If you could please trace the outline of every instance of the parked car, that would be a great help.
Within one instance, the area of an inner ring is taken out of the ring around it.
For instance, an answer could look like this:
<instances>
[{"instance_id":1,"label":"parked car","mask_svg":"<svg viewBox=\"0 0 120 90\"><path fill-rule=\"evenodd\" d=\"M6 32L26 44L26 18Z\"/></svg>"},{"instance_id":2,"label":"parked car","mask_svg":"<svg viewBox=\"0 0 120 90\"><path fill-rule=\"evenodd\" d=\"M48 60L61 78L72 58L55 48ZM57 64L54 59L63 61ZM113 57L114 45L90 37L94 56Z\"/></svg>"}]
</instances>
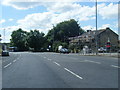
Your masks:
<instances>
[{"instance_id":1,"label":"parked car","mask_svg":"<svg viewBox=\"0 0 120 90\"><path fill-rule=\"evenodd\" d=\"M118 53L120 53L120 50L118 50Z\"/></svg>"},{"instance_id":2,"label":"parked car","mask_svg":"<svg viewBox=\"0 0 120 90\"><path fill-rule=\"evenodd\" d=\"M67 49L65 48L61 48L63 49L60 49L60 53L65 53L63 54L67 53L67 54L71 52Z\"/></svg>"},{"instance_id":3,"label":"parked car","mask_svg":"<svg viewBox=\"0 0 120 90\"><path fill-rule=\"evenodd\" d=\"M9 51L5 50L2 51L2 56L9 56Z\"/></svg>"},{"instance_id":4,"label":"parked car","mask_svg":"<svg viewBox=\"0 0 120 90\"><path fill-rule=\"evenodd\" d=\"M103 53L101 52L106 52L107 50L105 48L101 47L98 49L98 52Z\"/></svg>"}]
</instances>

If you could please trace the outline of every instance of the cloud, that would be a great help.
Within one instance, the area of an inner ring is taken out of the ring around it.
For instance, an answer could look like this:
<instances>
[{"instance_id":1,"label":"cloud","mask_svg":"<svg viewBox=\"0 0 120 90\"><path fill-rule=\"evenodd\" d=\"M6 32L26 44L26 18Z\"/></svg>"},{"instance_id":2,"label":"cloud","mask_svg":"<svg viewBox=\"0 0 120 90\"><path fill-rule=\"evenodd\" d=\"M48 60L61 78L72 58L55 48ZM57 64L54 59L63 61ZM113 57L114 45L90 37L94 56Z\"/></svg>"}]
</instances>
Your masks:
<instances>
[{"instance_id":1,"label":"cloud","mask_svg":"<svg viewBox=\"0 0 120 90\"><path fill-rule=\"evenodd\" d=\"M47 7L48 11L55 12L62 13L75 10L77 9L77 10L82 7L81 6L80 4L73 3L75 4L71 3L66 3L68 2L64 3L59 3L61 2L57 3L54 3L56 4L49 6L51 7Z\"/></svg>"},{"instance_id":2,"label":"cloud","mask_svg":"<svg viewBox=\"0 0 120 90\"><path fill-rule=\"evenodd\" d=\"M56 24L66 20L73 19L77 20L79 23L83 21L94 20L95 18L95 6L89 7L91 6L83 6L79 4L75 3L64 3L66 2L62 3L58 2L58 3L49 4L48 3L46 7L48 11L47 12L39 13L30 14L26 16L22 19L17 21L18 24L22 27L29 29L40 29L40 31L42 31L46 33L49 30L53 27L53 23L55 26ZM112 10L115 9L117 5L112 3L107 5L104 3L98 5L99 14L102 15L103 18L114 18L117 13L115 10L114 11L109 13L109 12L112 7ZM88 29L86 28L90 29L91 28L95 29L95 28L89 25L82 28ZM109 24L105 24L107 25L104 25L100 28L103 28L107 26L108 28ZM113 12L115 11L115 13ZM103 13L104 12L106 13Z\"/></svg>"},{"instance_id":3,"label":"cloud","mask_svg":"<svg viewBox=\"0 0 120 90\"><path fill-rule=\"evenodd\" d=\"M110 24L105 24L98 28L99 29L104 29L108 27L112 27L111 26Z\"/></svg>"},{"instance_id":4,"label":"cloud","mask_svg":"<svg viewBox=\"0 0 120 90\"><path fill-rule=\"evenodd\" d=\"M88 26L83 26L82 29L86 30L84 31L91 30L96 30L96 28L90 25L86 25Z\"/></svg>"},{"instance_id":5,"label":"cloud","mask_svg":"<svg viewBox=\"0 0 120 90\"><path fill-rule=\"evenodd\" d=\"M2 0L2 4L7 6L11 6L17 9L25 10L31 8L37 7L38 6L45 5L47 3L54 2L55 3L60 2L64 3L65 2L69 2L67 3L72 2L96 2L96 0ZM97 2L117 2L120 0L97 0Z\"/></svg>"},{"instance_id":6,"label":"cloud","mask_svg":"<svg viewBox=\"0 0 120 90\"><path fill-rule=\"evenodd\" d=\"M108 24L103 24L100 28L99 26L98 30L101 29L106 29L108 27L114 31L114 32L118 34L118 26L116 25L118 25L115 21L115 23L112 24L114 25Z\"/></svg>"},{"instance_id":7,"label":"cloud","mask_svg":"<svg viewBox=\"0 0 120 90\"><path fill-rule=\"evenodd\" d=\"M5 21L7 20L4 19L0 20L0 24L7 22Z\"/></svg>"},{"instance_id":8,"label":"cloud","mask_svg":"<svg viewBox=\"0 0 120 90\"><path fill-rule=\"evenodd\" d=\"M15 19L10 18L9 21L13 21Z\"/></svg>"},{"instance_id":9,"label":"cloud","mask_svg":"<svg viewBox=\"0 0 120 90\"><path fill-rule=\"evenodd\" d=\"M107 19L116 18L118 17L118 4L116 4L110 3L109 5L103 4L98 5L98 14L102 16L103 19Z\"/></svg>"},{"instance_id":10,"label":"cloud","mask_svg":"<svg viewBox=\"0 0 120 90\"><path fill-rule=\"evenodd\" d=\"M23 26L28 27L29 25L30 28L34 27L38 28L39 27L43 28L41 27L45 27L46 24L49 23L52 17L52 16L56 15L49 12L45 12L43 13L36 13L27 15L24 19L18 20L18 22L17 23L22 25Z\"/></svg>"},{"instance_id":11,"label":"cloud","mask_svg":"<svg viewBox=\"0 0 120 90\"><path fill-rule=\"evenodd\" d=\"M1 39L2 37L2 41L0 42L8 42L9 44L10 41L12 32L19 29L20 28L22 28L20 26L8 26L4 28L0 28L0 34L2 35ZM5 40L4 37L3 30L5 30ZM26 31L29 31L23 28L22 29Z\"/></svg>"},{"instance_id":12,"label":"cloud","mask_svg":"<svg viewBox=\"0 0 120 90\"><path fill-rule=\"evenodd\" d=\"M66 20L73 19L74 19L80 22L83 21L91 20L95 19L95 12L94 7L84 6L79 5L81 4L71 3L57 3L55 4L54 2L54 5L47 7L48 12L47 10L47 12L39 13L30 14L26 16L22 19L17 21L17 23L21 26L25 28L34 29L41 29L42 32L42 29L44 33L45 32L52 28L54 23L55 26L56 24Z\"/></svg>"},{"instance_id":13,"label":"cloud","mask_svg":"<svg viewBox=\"0 0 120 90\"><path fill-rule=\"evenodd\" d=\"M8 6L12 6L14 8L21 10L25 10L31 8L33 8L37 6L40 6L42 4L39 2L15 2L11 0L8 1L6 0L3 2L2 3L2 4Z\"/></svg>"},{"instance_id":14,"label":"cloud","mask_svg":"<svg viewBox=\"0 0 120 90\"><path fill-rule=\"evenodd\" d=\"M47 11L48 12L39 13L35 13L26 15L25 17L17 21L18 26L14 26L11 28L16 28L18 27L22 28L27 31L31 29L38 29L43 32L46 33L53 27L53 23L55 25L60 22L71 19L74 19L80 23L81 22L91 20L95 20L95 6L84 6L79 4L81 3L69 2L70 3L62 2L51 2L47 3L41 2L37 2L37 0L36 1L36 2L33 0L30 2L20 2L15 2L15 0L11 1L13 0L3 0L7 2L2 3L5 5L10 6L11 6L17 9L25 10L31 8L37 7L42 5L42 6L46 7ZM98 14L104 19L112 19L117 17L118 10L115 8L117 8L117 4L113 4L113 3L108 4L102 3L103 4L98 4ZM83 26L83 29L87 30L93 28L91 29L95 30L95 27L94 27L90 25L86 26ZM100 27L103 28L110 26L109 24L105 24ZM10 32L13 30L8 31ZM15 30L17 29L13 29ZM33 1L35 2L32 2ZM9 20L10 22L10 19Z\"/></svg>"}]
</instances>

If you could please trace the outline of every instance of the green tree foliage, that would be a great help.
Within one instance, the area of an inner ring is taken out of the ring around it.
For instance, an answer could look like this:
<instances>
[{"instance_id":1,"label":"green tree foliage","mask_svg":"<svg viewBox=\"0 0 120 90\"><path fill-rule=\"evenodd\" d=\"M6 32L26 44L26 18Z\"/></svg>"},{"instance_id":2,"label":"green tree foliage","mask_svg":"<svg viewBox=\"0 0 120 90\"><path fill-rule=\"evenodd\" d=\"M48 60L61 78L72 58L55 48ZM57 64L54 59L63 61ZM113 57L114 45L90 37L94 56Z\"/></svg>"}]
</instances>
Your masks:
<instances>
[{"instance_id":1,"label":"green tree foliage","mask_svg":"<svg viewBox=\"0 0 120 90\"><path fill-rule=\"evenodd\" d=\"M47 37L49 41L55 40L54 41L68 42L68 38L71 37L77 36L83 34L81 33L85 33L84 32L80 27L77 22L78 21L76 21L73 19L66 21L60 23L55 26L57 27L55 27L48 32Z\"/></svg>"},{"instance_id":2,"label":"green tree foliage","mask_svg":"<svg viewBox=\"0 0 120 90\"><path fill-rule=\"evenodd\" d=\"M11 37L11 42L12 46L13 46L17 47L19 51L23 51L28 49L27 44L26 46L26 42L27 32L23 31L21 28L17 30L12 32Z\"/></svg>"},{"instance_id":3,"label":"green tree foliage","mask_svg":"<svg viewBox=\"0 0 120 90\"><path fill-rule=\"evenodd\" d=\"M68 38L71 37L79 36L80 35L84 33L84 31L74 19L70 19L70 20L62 22L58 24L49 31L46 37L49 43L52 44L57 41L61 42L62 43L67 43L68 45L69 41Z\"/></svg>"},{"instance_id":4,"label":"green tree foliage","mask_svg":"<svg viewBox=\"0 0 120 90\"><path fill-rule=\"evenodd\" d=\"M74 37L82 34L83 32L84 34L84 30L82 29L81 28L78 24L77 21L73 20L75 19L70 19L70 20L62 22L58 24L54 27L52 28L54 29L49 30L48 34L45 36L44 37L44 33L41 33L37 30L32 30L29 32L23 31L21 28L15 31L14 30L11 36L12 37L11 40L11 46L14 46L18 48L18 50L23 51L23 50L27 50L28 48L33 50L36 51L42 51L45 47L45 49L49 48L50 45L51 49L50 47L50 51L57 51L58 46L61 45L66 48L68 48L69 40L68 38L70 37Z\"/></svg>"},{"instance_id":5,"label":"green tree foliage","mask_svg":"<svg viewBox=\"0 0 120 90\"><path fill-rule=\"evenodd\" d=\"M43 48L44 44L46 40L45 41L44 33L41 32L41 33L37 30L32 31L34 30L32 30L28 33L27 38L27 44L31 49L32 47L34 51L41 51Z\"/></svg>"}]
</instances>

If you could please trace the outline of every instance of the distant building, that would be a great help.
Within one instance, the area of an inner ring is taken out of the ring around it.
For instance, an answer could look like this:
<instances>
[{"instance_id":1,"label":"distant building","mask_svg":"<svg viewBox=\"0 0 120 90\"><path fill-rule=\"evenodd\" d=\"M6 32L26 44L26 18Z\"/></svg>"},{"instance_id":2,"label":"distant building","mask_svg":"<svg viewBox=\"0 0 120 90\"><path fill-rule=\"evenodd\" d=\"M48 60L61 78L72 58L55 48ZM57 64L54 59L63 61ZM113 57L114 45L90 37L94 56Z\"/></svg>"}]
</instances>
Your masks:
<instances>
[{"instance_id":1,"label":"distant building","mask_svg":"<svg viewBox=\"0 0 120 90\"><path fill-rule=\"evenodd\" d=\"M69 40L69 44L72 45L77 45L81 47L85 46L86 44L90 49L95 50L96 44L96 42L97 40L98 48L103 47L105 48L108 41L110 42L111 50L117 50L118 48L118 40L119 42L118 38L118 34L117 34L109 28L105 28L107 29L96 30L98 31L94 30L93 31L91 30L87 30L87 32L79 36L75 37L70 37Z\"/></svg>"}]
</instances>

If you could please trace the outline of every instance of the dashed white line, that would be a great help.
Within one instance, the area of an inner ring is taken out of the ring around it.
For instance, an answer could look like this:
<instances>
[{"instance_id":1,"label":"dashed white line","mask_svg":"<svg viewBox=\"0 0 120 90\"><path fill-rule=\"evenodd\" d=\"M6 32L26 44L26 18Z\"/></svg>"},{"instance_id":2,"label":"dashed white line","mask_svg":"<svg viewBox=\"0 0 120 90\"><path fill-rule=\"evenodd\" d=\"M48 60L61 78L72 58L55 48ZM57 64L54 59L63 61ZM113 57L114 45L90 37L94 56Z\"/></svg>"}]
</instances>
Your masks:
<instances>
[{"instance_id":1,"label":"dashed white line","mask_svg":"<svg viewBox=\"0 0 120 90\"><path fill-rule=\"evenodd\" d=\"M62 66L56 62L52 62L59 66Z\"/></svg>"},{"instance_id":2,"label":"dashed white line","mask_svg":"<svg viewBox=\"0 0 120 90\"><path fill-rule=\"evenodd\" d=\"M120 68L120 67L115 65L111 65L111 66L116 68Z\"/></svg>"},{"instance_id":3,"label":"dashed white line","mask_svg":"<svg viewBox=\"0 0 120 90\"><path fill-rule=\"evenodd\" d=\"M13 64L15 62L19 59L21 55L17 58L18 59L13 60ZM6 68L12 64L12 63L10 63L5 66L3 67Z\"/></svg>"},{"instance_id":4,"label":"dashed white line","mask_svg":"<svg viewBox=\"0 0 120 90\"><path fill-rule=\"evenodd\" d=\"M87 62L85 61L78 61L81 62Z\"/></svg>"},{"instance_id":5,"label":"dashed white line","mask_svg":"<svg viewBox=\"0 0 120 90\"><path fill-rule=\"evenodd\" d=\"M16 62L18 60L13 60L13 62Z\"/></svg>"},{"instance_id":6,"label":"dashed white line","mask_svg":"<svg viewBox=\"0 0 120 90\"><path fill-rule=\"evenodd\" d=\"M50 60L51 62L51 59L47 59Z\"/></svg>"},{"instance_id":7,"label":"dashed white line","mask_svg":"<svg viewBox=\"0 0 120 90\"><path fill-rule=\"evenodd\" d=\"M10 63L5 66L3 67L6 68L12 64L13 63Z\"/></svg>"},{"instance_id":8,"label":"dashed white line","mask_svg":"<svg viewBox=\"0 0 120 90\"><path fill-rule=\"evenodd\" d=\"M64 69L73 75L79 78L79 79L83 79L83 78L73 72L66 68L64 68Z\"/></svg>"},{"instance_id":9,"label":"dashed white line","mask_svg":"<svg viewBox=\"0 0 120 90\"><path fill-rule=\"evenodd\" d=\"M84 61L93 63L100 64L102 63L98 62L97 62L89 60L84 60Z\"/></svg>"},{"instance_id":10,"label":"dashed white line","mask_svg":"<svg viewBox=\"0 0 120 90\"><path fill-rule=\"evenodd\" d=\"M16 62L20 57L20 55L17 59L13 60L13 62Z\"/></svg>"},{"instance_id":11,"label":"dashed white line","mask_svg":"<svg viewBox=\"0 0 120 90\"><path fill-rule=\"evenodd\" d=\"M44 58L46 58L45 56Z\"/></svg>"}]
</instances>

